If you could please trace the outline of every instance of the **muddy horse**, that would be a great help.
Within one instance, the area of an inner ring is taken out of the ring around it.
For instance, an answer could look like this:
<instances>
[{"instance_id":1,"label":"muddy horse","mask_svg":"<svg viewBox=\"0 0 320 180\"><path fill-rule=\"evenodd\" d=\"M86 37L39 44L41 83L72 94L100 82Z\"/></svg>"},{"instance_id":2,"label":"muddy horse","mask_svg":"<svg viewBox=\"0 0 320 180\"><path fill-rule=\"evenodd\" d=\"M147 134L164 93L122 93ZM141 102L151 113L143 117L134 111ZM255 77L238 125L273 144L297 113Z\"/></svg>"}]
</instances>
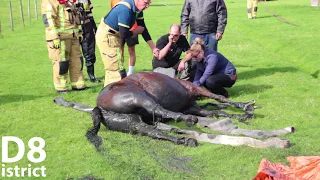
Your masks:
<instances>
[{"instance_id":1,"label":"muddy horse","mask_svg":"<svg viewBox=\"0 0 320 180\"><path fill-rule=\"evenodd\" d=\"M174 78L161 74L153 72L140 72L129 76L117 82L112 83L107 86L99 93L95 109L82 104L66 101L60 97L56 98L54 101L62 106L71 107L78 110L92 113L93 126L87 133L87 137L93 138L98 137L97 134L100 128L101 123L111 130L143 135L158 139L167 140L177 144L182 144L186 146L198 146L197 140L204 140L195 136L194 131L185 131L162 123L172 119L179 121L185 121L188 127L196 124L201 117L209 117L213 116L218 117L238 118L240 121L244 121L248 118L253 118L255 101L241 102L234 102L228 99L223 96L214 94L203 88L195 86L190 82ZM197 105L196 100L200 97L205 97L213 99L219 103L209 103L206 105L215 106L219 110L206 110ZM244 114L228 114L220 109L228 106L232 106L243 110ZM193 137L175 136L169 135L163 131L169 131L181 134L191 135ZM229 125L224 124L225 127L229 127L233 123L229 120ZM206 124L206 126L216 122L215 120ZM288 133L286 130L280 133ZM243 146L249 144L239 144ZM214 136L215 139L220 137ZM233 131L229 129L229 133ZM262 134L258 132L254 134Z\"/></svg>"}]
</instances>

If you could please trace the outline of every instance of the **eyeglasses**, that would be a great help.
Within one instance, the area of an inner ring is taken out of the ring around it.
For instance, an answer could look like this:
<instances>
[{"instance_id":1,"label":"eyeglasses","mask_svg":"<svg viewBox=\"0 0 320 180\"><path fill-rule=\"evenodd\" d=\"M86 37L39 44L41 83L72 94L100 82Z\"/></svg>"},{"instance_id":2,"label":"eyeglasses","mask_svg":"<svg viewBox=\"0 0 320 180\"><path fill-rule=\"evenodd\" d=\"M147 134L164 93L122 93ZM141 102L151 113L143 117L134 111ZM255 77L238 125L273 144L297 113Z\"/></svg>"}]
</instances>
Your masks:
<instances>
[{"instance_id":1,"label":"eyeglasses","mask_svg":"<svg viewBox=\"0 0 320 180\"><path fill-rule=\"evenodd\" d=\"M196 55L192 55L192 58L198 58L198 54L199 55L201 51L199 51Z\"/></svg>"},{"instance_id":2,"label":"eyeglasses","mask_svg":"<svg viewBox=\"0 0 320 180\"><path fill-rule=\"evenodd\" d=\"M149 1L143 0L146 6L150 6L151 2L152 1L147 2Z\"/></svg>"},{"instance_id":3,"label":"eyeglasses","mask_svg":"<svg viewBox=\"0 0 320 180\"><path fill-rule=\"evenodd\" d=\"M177 34L169 34L174 37L179 37L181 35Z\"/></svg>"}]
</instances>

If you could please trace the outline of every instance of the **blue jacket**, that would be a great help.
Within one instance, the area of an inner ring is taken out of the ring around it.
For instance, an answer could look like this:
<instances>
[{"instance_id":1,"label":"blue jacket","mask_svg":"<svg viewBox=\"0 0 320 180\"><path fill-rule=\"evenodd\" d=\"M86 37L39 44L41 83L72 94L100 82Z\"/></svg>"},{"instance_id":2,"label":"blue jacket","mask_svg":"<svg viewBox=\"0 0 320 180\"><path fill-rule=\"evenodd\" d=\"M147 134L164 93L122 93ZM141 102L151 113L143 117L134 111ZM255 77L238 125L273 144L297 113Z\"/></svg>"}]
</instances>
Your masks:
<instances>
[{"instance_id":1,"label":"blue jacket","mask_svg":"<svg viewBox=\"0 0 320 180\"><path fill-rule=\"evenodd\" d=\"M206 50L205 51L204 56L205 56L203 61L197 63L197 68L193 84L199 86L205 83L206 79L210 76L216 74L236 75L236 69L230 61L221 54L218 52L211 50L212 51Z\"/></svg>"},{"instance_id":2,"label":"blue jacket","mask_svg":"<svg viewBox=\"0 0 320 180\"><path fill-rule=\"evenodd\" d=\"M126 5L120 4L111 9L109 13L104 17L104 22L113 29L117 31L119 31L119 26L125 27L129 29L133 26L136 21L136 20L140 20L143 19L143 12L137 12L137 10L134 3L134 0L121 0L130 4L131 8L130 10Z\"/></svg>"}]
</instances>

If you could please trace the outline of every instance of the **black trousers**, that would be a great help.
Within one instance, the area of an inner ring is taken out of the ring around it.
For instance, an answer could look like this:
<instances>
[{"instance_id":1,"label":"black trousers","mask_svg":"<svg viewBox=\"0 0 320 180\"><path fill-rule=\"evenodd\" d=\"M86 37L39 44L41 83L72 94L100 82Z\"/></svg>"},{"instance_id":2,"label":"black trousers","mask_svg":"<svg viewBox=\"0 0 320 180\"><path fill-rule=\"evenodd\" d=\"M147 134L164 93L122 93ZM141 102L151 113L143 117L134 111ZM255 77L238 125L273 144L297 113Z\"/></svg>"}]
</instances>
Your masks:
<instances>
[{"instance_id":1,"label":"black trousers","mask_svg":"<svg viewBox=\"0 0 320 180\"><path fill-rule=\"evenodd\" d=\"M97 29L96 24L92 16L90 19L90 22L87 23L82 25L83 35L83 39L81 43L82 50L84 58L85 58L87 68L89 66L95 65L93 64L96 62L95 49L95 43L96 45L95 38L95 34Z\"/></svg>"},{"instance_id":2,"label":"black trousers","mask_svg":"<svg viewBox=\"0 0 320 180\"><path fill-rule=\"evenodd\" d=\"M235 80L232 80L228 75L222 74L215 74L210 76L206 79L206 80L204 84L205 87L212 92L216 94L222 95L228 97L228 93L224 87L228 87L229 88L233 86L235 82Z\"/></svg>"}]
</instances>

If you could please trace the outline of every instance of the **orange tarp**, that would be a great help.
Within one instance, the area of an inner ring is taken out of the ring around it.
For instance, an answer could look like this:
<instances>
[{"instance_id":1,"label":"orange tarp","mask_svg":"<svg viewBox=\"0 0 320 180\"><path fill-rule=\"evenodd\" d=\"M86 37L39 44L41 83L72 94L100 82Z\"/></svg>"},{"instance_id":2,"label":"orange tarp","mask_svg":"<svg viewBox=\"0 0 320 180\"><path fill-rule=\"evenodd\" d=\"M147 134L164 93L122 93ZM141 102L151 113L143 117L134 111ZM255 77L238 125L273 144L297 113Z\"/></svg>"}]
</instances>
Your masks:
<instances>
[{"instance_id":1,"label":"orange tarp","mask_svg":"<svg viewBox=\"0 0 320 180\"><path fill-rule=\"evenodd\" d=\"M261 160L257 175L256 176L253 180L320 180L320 156L289 156L291 157L287 157L288 162L290 162L291 166L287 166L280 163L272 163L268 160L264 158L264 159Z\"/></svg>"},{"instance_id":2,"label":"orange tarp","mask_svg":"<svg viewBox=\"0 0 320 180\"><path fill-rule=\"evenodd\" d=\"M121 1L122 0L111 0L111 8L113 8L117 3ZM132 30L136 29L138 25L137 26L137 22L135 22L135 23L131 28L130 30Z\"/></svg>"}]
</instances>

